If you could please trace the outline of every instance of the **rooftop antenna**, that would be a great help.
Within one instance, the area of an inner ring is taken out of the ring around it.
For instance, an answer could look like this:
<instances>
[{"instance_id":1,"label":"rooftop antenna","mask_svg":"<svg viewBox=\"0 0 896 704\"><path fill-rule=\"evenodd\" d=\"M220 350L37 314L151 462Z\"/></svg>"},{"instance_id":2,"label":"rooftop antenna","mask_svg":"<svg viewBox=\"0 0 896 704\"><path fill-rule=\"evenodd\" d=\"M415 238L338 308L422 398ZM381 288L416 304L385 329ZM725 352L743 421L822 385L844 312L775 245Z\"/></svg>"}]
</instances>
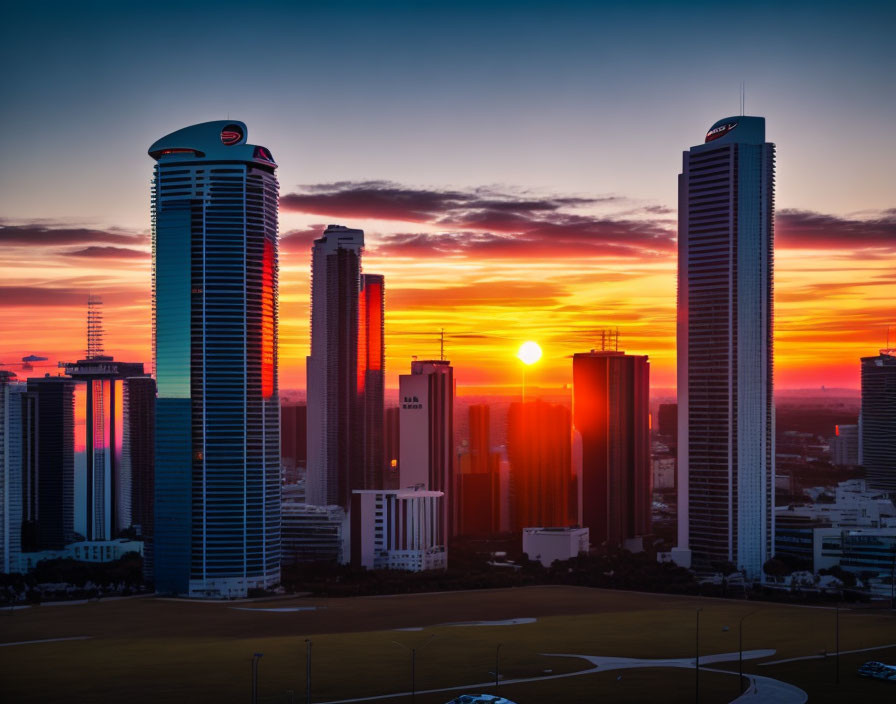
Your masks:
<instances>
[{"instance_id":1,"label":"rooftop antenna","mask_svg":"<svg viewBox=\"0 0 896 704\"><path fill-rule=\"evenodd\" d=\"M88 298L87 327L87 359L94 359L103 355L104 351L103 346L103 334L104 336L102 313L102 301L100 297L90 294Z\"/></svg>"},{"instance_id":2,"label":"rooftop antenna","mask_svg":"<svg viewBox=\"0 0 896 704\"><path fill-rule=\"evenodd\" d=\"M745 81L742 81L741 84L741 113L740 111L741 116L745 115Z\"/></svg>"},{"instance_id":3,"label":"rooftop antenna","mask_svg":"<svg viewBox=\"0 0 896 704\"><path fill-rule=\"evenodd\" d=\"M444 328L440 328L440 361L444 361L445 357L444 356Z\"/></svg>"}]
</instances>

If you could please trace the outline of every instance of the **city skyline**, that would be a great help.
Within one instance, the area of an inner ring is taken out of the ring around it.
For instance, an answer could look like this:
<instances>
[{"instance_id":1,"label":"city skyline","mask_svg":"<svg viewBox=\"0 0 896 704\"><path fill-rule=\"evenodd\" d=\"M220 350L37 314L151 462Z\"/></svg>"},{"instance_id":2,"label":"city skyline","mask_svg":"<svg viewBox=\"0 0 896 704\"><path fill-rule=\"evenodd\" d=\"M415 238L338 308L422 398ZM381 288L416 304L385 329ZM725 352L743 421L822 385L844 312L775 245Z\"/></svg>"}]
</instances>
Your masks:
<instances>
[{"instance_id":1,"label":"city skyline","mask_svg":"<svg viewBox=\"0 0 896 704\"><path fill-rule=\"evenodd\" d=\"M572 382L567 356L596 347L598 329L618 326L626 350L651 357L653 387L675 387L675 174L679 145L695 143L715 120L737 112L740 81L746 81L746 112L768 118L770 140L779 144L778 211L776 234L776 387L859 387L859 359L885 346L896 278L896 217L886 165L896 157L887 129L895 108L883 57L891 8L871 3L859 11L760 8L744 25L744 38L771 23L761 50L746 39L733 43L722 60L708 47L673 53L675 30L703 25L698 3L675 14L646 2L651 15L637 24L609 5L583 13L580 28L545 21L538 7L521 7L501 20L496 8L459 7L453 19L428 6L413 12L355 7L308 11L301 18L311 32L337 26L348 42L313 75L303 68L309 48L282 49L250 99L235 96L224 82L234 59L222 56L216 76L200 86L170 81L150 74L144 95L117 81L114 67L102 95L84 80L127 40L143 36L125 21L141 17L141 9L111 13L87 27L79 16L70 20L92 47L76 53L67 69L56 65L69 45L54 34L62 24L35 38L33 9L15 8L4 51L22 51L25 36L44 52L3 79L10 104L39 108L49 95L80 88L85 96L32 118L16 107L6 111L2 139L7 160L0 192L0 245L3 249L0 361L10 365L32 352L56 361L82 357L82 311L89 292L104 296L110 354L121 359L150 360L149 206L144 185L148 160L141 148L162 130L229 116L247 121L259 141L270 146L281 166L281 388L303 389L308 345L310 243L331 221L367 231L364 269L384 274L389 283L386 301L386 388L393 390L412 356L435 357L442 327L460 386L516 386L519 374L510 362L520 341L537 338L546 354L531 372L532 385L558 386ZM161 13L178 27L166 64L193 56L181 33L210 18L164 7ZM328 81L370 106L360 121ZM282 28L269 21L265 41L274 41L297 17L281 7ZM274 88L293 76L303 92L299 103ZM375 51L382 70L373 73L360 61L364 51ZM117 100L114 123L98 114L95 106ZM149 60L135 55L126 67L144 76ZM655 73L649 92L631 79L647 70ZM409 37L406 48L385 47L398 35ZM545 95L537 105L527 96L534 85ZM476 47L491 34L490 59ZM431 47L419 44L422 29L431 30ZM464 109L451 121L442 114L451 106ZM245 56L239 78L258 60ZM574 42L590 29L596 42ZM34 326L35 317L52 320L53 326ZM798 52L790 44L792 35L804 40ZM831 81L840 86L835 99L826 88ZM258 16L271 19L273 5Z\"/></svg>"}]
</instances>

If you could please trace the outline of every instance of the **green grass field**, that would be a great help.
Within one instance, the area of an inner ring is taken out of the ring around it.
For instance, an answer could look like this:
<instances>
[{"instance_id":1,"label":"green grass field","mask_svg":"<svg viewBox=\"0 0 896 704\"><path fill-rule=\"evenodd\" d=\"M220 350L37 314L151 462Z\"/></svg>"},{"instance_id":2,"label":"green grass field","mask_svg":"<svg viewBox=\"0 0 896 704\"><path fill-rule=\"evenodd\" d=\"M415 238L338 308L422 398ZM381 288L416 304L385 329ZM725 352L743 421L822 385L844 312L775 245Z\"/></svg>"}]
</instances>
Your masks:
<instances>
[{"instance_id":1,"label":"green grass field","mask_svg":"<svg viewBox=\"0 0 896 704\"><path fill-rule=\"evenodd\" d=\"M496 645L501 644L499 670L504 678L540 677L589 669L591 664L578 658L547 657L544 652L644 658L684 658L694 656L695 610L701 606L700 655L738 651L737 624L742 615L759 608L744 621L744 649L776 649L769 661L835 651L835 611L828 609L567 587L532 588L324 600L307 598L239 603L198 603L146 598L0 611L0 643L86 636L90 639L15 645L0 648L0 700L7 702L250 702L251 654L264 652L259 671L259 702L305 702L305 638L313 640L312 695L315 703L410 690L410 653L403 646L421 648L416 658L416 685L419 690L493 681ZM517 702L694 702L694 669L643 668L502 686L499 692ZM896 663L896 648L840 657L840 685L835 684L834 657L764 666L746 660L744 670L789 682L809 692L811 702L883 701L896 696L896 685L858 678L855 667L872 658ZM896 643L896 615L870 610L840 611L840 646L843 651ZM702 671L700 702L725 702L736 698L737 676ZM501 626L450 626L446 623L535 617L535 623ZM416 696L417 704L443 704L464 691ZM711 666L737 672L737 661ZM315 606L311 611L263 611ZM377 700L411 702L410 696Z\"/></svg>"}]
</instances>

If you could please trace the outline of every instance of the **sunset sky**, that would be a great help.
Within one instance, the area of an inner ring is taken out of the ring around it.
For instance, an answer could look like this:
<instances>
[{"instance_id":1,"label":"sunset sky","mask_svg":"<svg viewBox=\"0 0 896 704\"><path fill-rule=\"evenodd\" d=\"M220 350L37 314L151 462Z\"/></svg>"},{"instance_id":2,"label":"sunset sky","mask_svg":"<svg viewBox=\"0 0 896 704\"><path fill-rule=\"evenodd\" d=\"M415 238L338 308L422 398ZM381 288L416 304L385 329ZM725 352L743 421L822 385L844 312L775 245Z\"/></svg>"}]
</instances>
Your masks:
<instances>
[{"instance_id":1,"label":"sunset sky","mask_svg":"<svg viewBox=\"0 0 896 704\"><path fill-rule=\"evenodd\" d=\"M201 121L232 118L247 122L249 141L272 150L281 186L280 388L303 389L308 340L309 245L329 222L365 229L364 271L386 275L387 387L408 370L411 356L437 356L441 327L460 387L519 383L516 349L526 338L539 341L546 355L528 377L545 387L572 382L569 355L596 346L601 328L619 328L621 348L651 357L653 387L675 386L676 191L682 151L700 142L713 121L739 112L739 87L746 81L746 112L767 117L767 139L777 144L776 311L776 383L779 388L858 387L858 358L883 348L889 324L896 340L896 50L896 7L891 3L690 3L330 3L308 10L291 3L173 3L19 3L3 12L0 117L0 362L11 363L30 353L64 361L83 356L88 291L105 299L107 352L121 359L150 363L149 144L168 132Z\"/></svg>"}]
</instances>

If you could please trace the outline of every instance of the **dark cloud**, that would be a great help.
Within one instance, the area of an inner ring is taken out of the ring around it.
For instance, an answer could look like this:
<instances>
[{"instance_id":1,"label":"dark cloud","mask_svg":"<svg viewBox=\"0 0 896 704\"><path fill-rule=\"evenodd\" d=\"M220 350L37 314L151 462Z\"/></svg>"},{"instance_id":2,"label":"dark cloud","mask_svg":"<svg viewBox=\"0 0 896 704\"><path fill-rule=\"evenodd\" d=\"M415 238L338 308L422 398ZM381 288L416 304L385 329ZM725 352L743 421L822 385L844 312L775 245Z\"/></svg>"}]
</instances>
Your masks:
<instances>
[{"instance_id":1,"label":"dark cloud","mask_svg":"<svg viewBox=\"0 0 896 704\"><path fill-rule=\"evenodd\" d=\"M399 234L382 237L375 251L396 254L432 253L453 254L486 254L494 256L569 256L576 247L585 247L577 254L630 256L649 251L670 251L673 245L672 234L664 225L654 221L592 217L569 212L570 208L622 200L616 197L592 198L570 197L532 197L526 194L497 192L489 189L455 190L415 189L384 181L343 182L305 187L304 191L283 196L280 203L284 210L353 219L375 218L428 224L448 231L444 234Z\"/></svg>"},{"instance_id":2,"label":"dark cloud","mask_svg":"<svg viewBox=\"0 0 896 704\"><path fill-rule=\"evenodd\" d=\"M0 225L0 245L23 245L34 246L115 244L130 245L138 245L146 243L149 239L147 235L130 234L112 230L103 230L84 228L51 227L40 224L30 224L28 225Z\"/></svg>"},{"instance_id":3,"label":"dark cloud","mask_svg":"<svg viewBox=\"0 0 896 704\"><path fill-rule=\"evenodd\" d=\"M315 239L320 237L327 226L320 224L314 224L304 229L288 231L280 236L280 251L285 252L299 252L308 253Z\"/></svg>"},{"instance_id":4,"label":"dark cloud","mask_svg":"<svg viewBox=\"0 0 896 704\"><path fill-rule=\"evenodd\" d=\"M890 256L896 252L896 208L881 211L873 217L866 219L853 219L809 211L790 209L781 209L776 215L776 230L775 234L776 246L787 248L804 249L841 249L857 252L857 256L867 257L874 256L874 252L859 253L859 250L890 249Z\"/></svg>"},{"instance_id":5,"label":"dark cloud","mask_svg":"<svg viewBox=\"0 0 896 704\"><path fill-rule=\"evenodd\" d=\"M103 259L150 259L151 253L146 251L113 246L102 246L94 245L82 249L66 252L65 255L72 256Z\"/></svg>"},{"instance_id":6,"label":"dark cloud","mask_svg":"<svg viewBox=\"0 0 896 704\"><path fill-rule=\"evenodd\" d=\"M104 303L112 307L143 304L149 292L148 285L130 288L120 287L87 286L81 287L74 286L24 285L0 285L0 299L5 307L53 307L62 308L69 307L86 308L88 295L99 295Z\"/></svg>"}]
</instances>

